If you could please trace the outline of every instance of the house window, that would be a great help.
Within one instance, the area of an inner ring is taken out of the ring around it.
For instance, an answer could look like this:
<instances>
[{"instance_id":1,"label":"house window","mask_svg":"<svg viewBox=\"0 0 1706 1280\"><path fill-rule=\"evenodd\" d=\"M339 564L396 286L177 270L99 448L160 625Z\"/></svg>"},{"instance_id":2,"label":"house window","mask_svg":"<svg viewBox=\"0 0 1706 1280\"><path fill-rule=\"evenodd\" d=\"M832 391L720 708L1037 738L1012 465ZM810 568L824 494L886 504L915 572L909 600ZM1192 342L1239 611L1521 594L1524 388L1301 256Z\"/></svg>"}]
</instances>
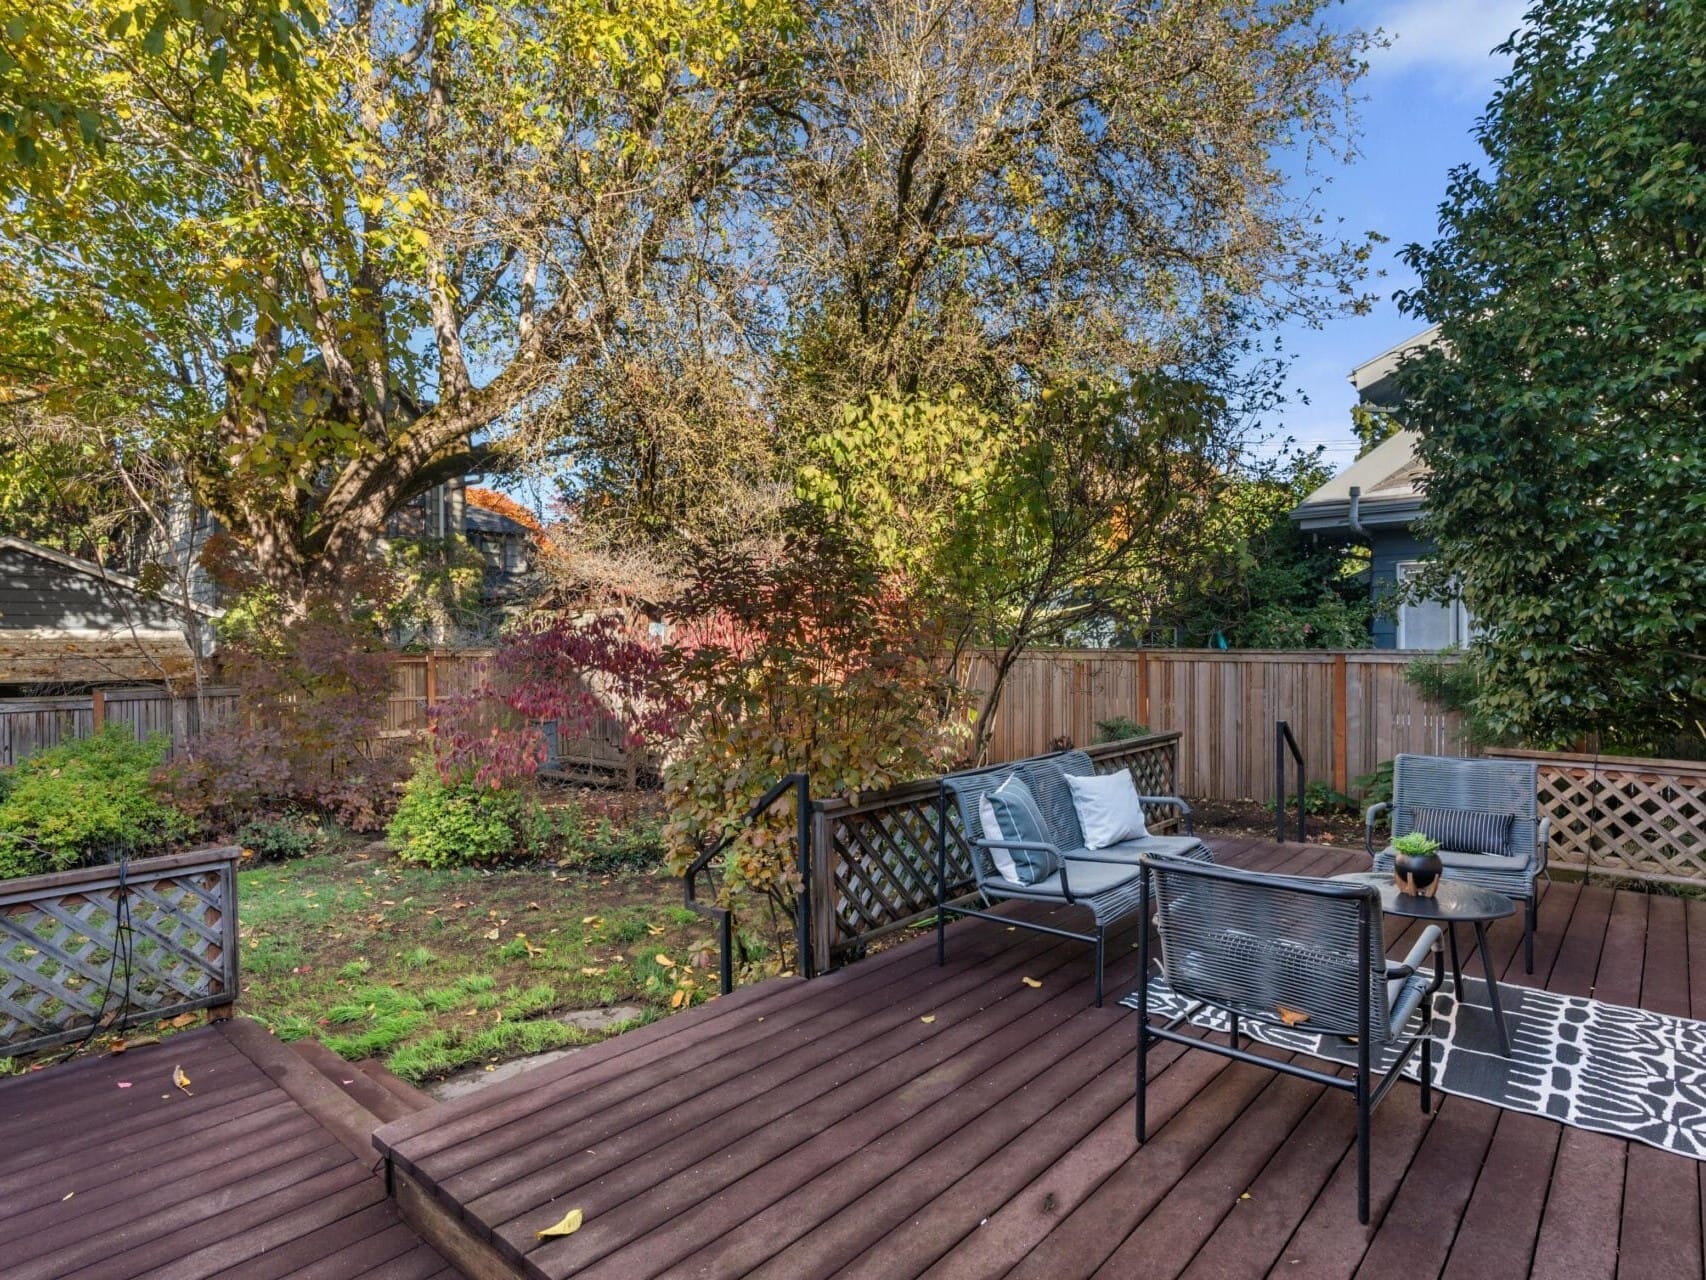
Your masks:
<instances>
[{"instance_id":1,"label":"house window","mask_svg":"<svg viewBox=\"0 0 1706 1280\"><path fill-rule=\"evenodd\" d=\"M1398 649L1437 650L1467 645L1474 622L1455 591L1449 599L1408 602L1401 603L1398 611L1397 644ZM1397 564L1397 581L1402 585L1420 574L1426 561L1404 561Z\"/></svg>"}]
</instances>

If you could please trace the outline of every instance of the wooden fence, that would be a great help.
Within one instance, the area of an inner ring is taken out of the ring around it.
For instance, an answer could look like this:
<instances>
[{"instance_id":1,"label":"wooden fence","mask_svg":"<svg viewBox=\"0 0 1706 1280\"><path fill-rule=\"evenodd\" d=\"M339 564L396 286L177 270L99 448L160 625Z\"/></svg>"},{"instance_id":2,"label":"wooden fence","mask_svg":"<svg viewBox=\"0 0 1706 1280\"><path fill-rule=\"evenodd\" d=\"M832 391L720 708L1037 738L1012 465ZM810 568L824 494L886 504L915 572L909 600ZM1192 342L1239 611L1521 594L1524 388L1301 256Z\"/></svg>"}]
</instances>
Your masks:
<instances>
[{"instance_id":1,"label":"wooden fence","mask_svg":"<svg viewBox=\"0 0 1706 1280\"><path fill-rule=\"evenodd\" d=\"M229 1006L239 993L235 865L240 849L223 847L10 880L0 886L0 1058L80 1040L96 1028L119 1030L130 1022L150 1021L192 1010Z\"/></svg>"},{"instance_id":2,"label":"wooden fence","mask_svg":"<svg viewBox=\"0 0 1706 1280\"><path fill-rule=\"evenodd\" d=\"M95 733L108 724L128 724L139 737L158 732L168 737L174 750L197 737L203 730L228 721L237 713L237 691L229 688L204 689L199 699L194 693L174 693L156 686L100 690L77 696L0 700L0 767L13 765L38 751Z\"/></svg>"},{"instance_id":3,"label":"wooden fence","mask_svg":"<svg viewBox=\"0 0 1706 1280\"><path fill-rule=\"evenodd\" d=\"M885 791L814 802L812 809L812 947L817 970L822 973L860 954L869 943L935 914L940 779L932 776ZM1175 795L1174 772L1179 750L1179 733L1162 733L1086 748L1100 773L1130 768L1142 795ZM955 807L948 806L948 895L954 899L970 891L973 882L968 849ZM1167 830L1178 816L1170 809L1153 814L1154 830Z\"/></svg>"},{"instance_id":4,"label":"wooden fence","mask_svg":"<svg viewBox=\"0 0 1706 1280\"><path fill-rule=\"evenodd\" d=\"M1355 780L1399 753L1469 754L1458 717L1428 704L1405 678L1405 670L1421 653L1379 651L1041 650L1024 654L1010 672L993 724L989 760L999 762L1040 754L1061 738L1082 746L1097 740L1096 722L1121 717L1156 730L1184 731L1178 764L1178 788L1186 796L1271 801L1274 787L1273 724L1281 718L1289 723L1305 757L1309 778L1351 793ZM967 664L963 676L972 688L986 687L994 672L991 657L980 653Z\"/></svg>"},{"instance_id":5,"label":"wooden fence","mask_svg":"<svg viewBox=\"0 0 1706 1280\"><path fill-rule=\"evenodd\" d=\"M1550 859L1553 864L1591 872L1673 883L1706 882L1706 762L1496 749L1488 755L1537 761L1540 812L1552 820Z\"/></svg>"}]
</instances>

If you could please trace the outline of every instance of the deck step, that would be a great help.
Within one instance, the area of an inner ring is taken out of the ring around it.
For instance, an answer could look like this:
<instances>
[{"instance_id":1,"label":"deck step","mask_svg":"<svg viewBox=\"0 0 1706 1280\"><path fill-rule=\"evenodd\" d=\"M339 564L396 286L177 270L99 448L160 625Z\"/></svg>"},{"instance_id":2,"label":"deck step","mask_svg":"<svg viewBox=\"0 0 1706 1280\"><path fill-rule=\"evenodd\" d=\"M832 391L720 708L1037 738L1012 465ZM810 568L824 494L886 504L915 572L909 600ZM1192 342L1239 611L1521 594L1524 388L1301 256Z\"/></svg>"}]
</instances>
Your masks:
<instances>
[{"instance_id":1,"label":"deck step","mask_svg":"<svg viewBox=\"0 0 1706 1280\"><path fill-rule=\"evenodd\" d=\"M378 1059L363 1059L352 1065L395 1097L406 1109L405 1114L423 1110L435 1104L435 1100L428 1094L405 1081L387 1069Z\"/></svg>"},{"instance_id":2,"label":"deck step","mask_svg":"<svg viewBox=\"0 0 1706 1280\"><path fill-rule=\"evenodd\" d=\"M311 1039L292 1041L289 1048L380 1122L385 1123L411 1114L420 1109L420 1105L411 1103L362 1070L357 1063L348 1062L319 1042Z\"/></svg>"}]
</instances>

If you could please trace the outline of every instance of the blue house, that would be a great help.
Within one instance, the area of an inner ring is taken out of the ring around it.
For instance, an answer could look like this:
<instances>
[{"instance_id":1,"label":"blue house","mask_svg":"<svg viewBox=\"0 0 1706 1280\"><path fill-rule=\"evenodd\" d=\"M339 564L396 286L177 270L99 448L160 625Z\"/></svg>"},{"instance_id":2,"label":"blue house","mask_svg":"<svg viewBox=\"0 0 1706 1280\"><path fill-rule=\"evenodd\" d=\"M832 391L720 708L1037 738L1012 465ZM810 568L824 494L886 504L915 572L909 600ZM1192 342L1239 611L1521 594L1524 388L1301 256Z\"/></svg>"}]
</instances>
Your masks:
<instances>
[{"instance_id":1,"label":"blue house","mask_svg":"<svg viewBox=\"0 0 1706 1280\"><path fill-rule=\"evenodd\" d=\"M1400 429L1308 496L1291 514L1300 529L1321 538L1364 541L1371 550L1370 590L1377 602L1391 594L1398 584L1416 574L1434 553L1434 546L1415 527L1424 509L1426 466L1417 455L1418 433ZM1375 648L1433 651L1465 644L1473 622L1458 599L1411 602L1378 612L1371 628ZM1356 367L1349 376L1366 411L1382 414L1402 413L1395 371L1405 354L1438 340L1437 327L1409 339Z\"/></svg>"}]
</instances>

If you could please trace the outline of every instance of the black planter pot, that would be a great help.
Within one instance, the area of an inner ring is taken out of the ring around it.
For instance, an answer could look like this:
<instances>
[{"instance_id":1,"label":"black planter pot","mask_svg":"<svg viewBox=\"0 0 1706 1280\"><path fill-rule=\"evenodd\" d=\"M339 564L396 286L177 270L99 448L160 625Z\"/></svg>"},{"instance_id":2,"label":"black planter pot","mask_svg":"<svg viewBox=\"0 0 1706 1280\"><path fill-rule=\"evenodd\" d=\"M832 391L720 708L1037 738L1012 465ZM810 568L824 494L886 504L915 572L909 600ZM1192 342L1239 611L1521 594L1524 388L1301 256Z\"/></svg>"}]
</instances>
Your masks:
<instances>
[{"instance_id":1,"label":"black planter pot","mask_svg":"<svg viewBox=\"0 0 1706 1280\"><path fill-rule=\"evenodd\" d=\"M1444 865L1436 852L1423 855L1413 855L1397 852L1394 861L1394 880L1401 893L1428 898L1435 896Z\"/></svg>"}]
</instances>

